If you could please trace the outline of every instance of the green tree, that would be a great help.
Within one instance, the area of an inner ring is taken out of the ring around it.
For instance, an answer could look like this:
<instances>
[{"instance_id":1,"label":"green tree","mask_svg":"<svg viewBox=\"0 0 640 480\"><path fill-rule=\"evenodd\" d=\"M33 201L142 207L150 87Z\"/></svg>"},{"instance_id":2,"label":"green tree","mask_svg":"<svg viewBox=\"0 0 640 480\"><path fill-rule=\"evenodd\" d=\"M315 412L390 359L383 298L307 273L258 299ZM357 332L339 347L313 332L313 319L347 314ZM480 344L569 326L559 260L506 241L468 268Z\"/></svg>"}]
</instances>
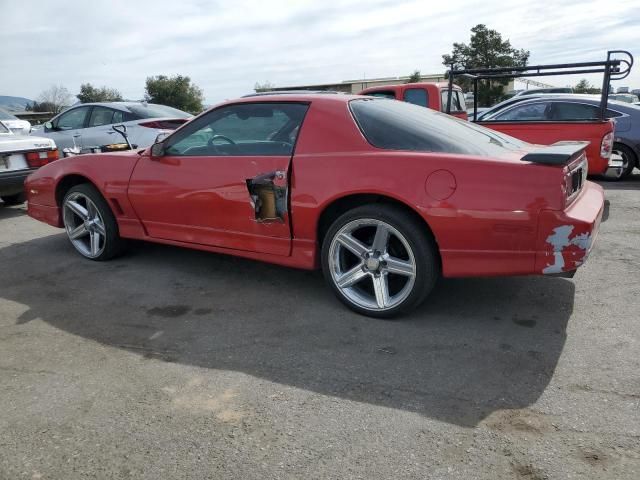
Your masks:
<instances>
[{"instance_id":1,"label":"green tree","mask_svg":"<svg viewBox=\"0 0 640 480\"><path fill-rule=\"evenodd\" d=\"M104 86L100 88L96 88L89 83L81 84L80 91L76 96L81 103L100 102L105 102L122 101L123 99L119 91L115 89L110 89Z\"/></svg>"},{"instance_id":2,"label":"green tree","mask_svg":"<svg viewBox=\"0 0 640 480\"><path fill-rule=\"evenodd\" d=\"M601 94L601 88L594 87L589 83L587 79L582 79L573 87L574 93L593 94Z\"/></svg>"},{"instance_id":3,"label":"green tree","mask_svg":"<svg viewBox=\"0 0 640 480\"><path fill-rule=\"evenodd\" d=\"M501 34L495 30L489 29L483 24L479 24L471 29L470 44L460 43L454 43L452 52L442 56L444 65L451 68L452 64L457 69L510 67L511 66L526 66L530 55L530 51L513 48L509 40L503 40ZM502 99L504 86L508 85L508 79L481 81L478 86L478 106L491 106ZM472 81L468 79L456 78L455 82L467 90L472 89Z\"/></svg>"},{"instance_id":4,"label":"green tree","mask_svg":"<svg viewBox=\"0 0 640 480\"><path fill-rule=\"evenodd\" d=\"M415 70L409 77L406 83L417 83L421 81L421 73L419 70Z\"/></svg>"},{"instance_id":5,"label":"green tree","mask_svg":"<svg viewBox=\"0 0 640 480\"><path fill-rule=\"evenodd\" d=\"M203 109L203 102L204 98L203 91L194 84L191 83L190 77L179 75L169 77L162 75L146 78L146 89L145 100L149 102L170 106L194 114L200 113Z\"/></svg>"}]
</instances>

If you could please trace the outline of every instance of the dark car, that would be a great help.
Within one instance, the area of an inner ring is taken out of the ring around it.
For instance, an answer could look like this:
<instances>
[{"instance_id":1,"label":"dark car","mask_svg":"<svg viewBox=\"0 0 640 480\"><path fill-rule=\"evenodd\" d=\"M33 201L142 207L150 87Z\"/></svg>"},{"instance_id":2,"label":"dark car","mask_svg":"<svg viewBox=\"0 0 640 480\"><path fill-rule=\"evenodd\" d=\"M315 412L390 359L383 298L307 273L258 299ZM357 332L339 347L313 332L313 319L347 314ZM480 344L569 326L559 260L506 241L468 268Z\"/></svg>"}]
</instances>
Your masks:
<instances>
[{"instance_id":1,"label":"dark car","mask_svg":"<svg viewBox=\"0 0 640 480\"><path fill-rule=\"evenodd\" d=\"M494 121L514 120L518 119L529 121L572 121L597 119L599 114L600 97L596 95L579 95L573 94L565 95L539 94L513 98L498 104L483 113L478 120L485 124ZM614 120L616 124L613 151L621 156L623 165L616 173L615 178L621 179L631 174L635 166L640 168L640 106L627 103L609 100L605 117Z\"/></svg>"}]
</instances>

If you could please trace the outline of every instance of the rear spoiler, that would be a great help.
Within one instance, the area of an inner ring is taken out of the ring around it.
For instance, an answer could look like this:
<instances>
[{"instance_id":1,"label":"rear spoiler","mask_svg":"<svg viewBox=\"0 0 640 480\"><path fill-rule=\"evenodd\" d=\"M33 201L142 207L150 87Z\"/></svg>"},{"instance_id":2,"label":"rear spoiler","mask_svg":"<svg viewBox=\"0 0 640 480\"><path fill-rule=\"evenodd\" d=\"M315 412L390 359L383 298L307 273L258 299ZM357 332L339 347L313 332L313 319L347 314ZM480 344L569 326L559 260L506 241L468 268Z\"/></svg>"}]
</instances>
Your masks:
<instances>
[{"instance_id":1,"label":"rear spoiler","mask_svg":"<svg viewBox=\"0 0 640 480\"><path fill-rule=\"evenodd\" d=\"M549 146L536 149L522 157L521 160L536 163L548 165L565 165L584 151L590 142L574 141L560 141Z\"/></svg>"}]
</instances>

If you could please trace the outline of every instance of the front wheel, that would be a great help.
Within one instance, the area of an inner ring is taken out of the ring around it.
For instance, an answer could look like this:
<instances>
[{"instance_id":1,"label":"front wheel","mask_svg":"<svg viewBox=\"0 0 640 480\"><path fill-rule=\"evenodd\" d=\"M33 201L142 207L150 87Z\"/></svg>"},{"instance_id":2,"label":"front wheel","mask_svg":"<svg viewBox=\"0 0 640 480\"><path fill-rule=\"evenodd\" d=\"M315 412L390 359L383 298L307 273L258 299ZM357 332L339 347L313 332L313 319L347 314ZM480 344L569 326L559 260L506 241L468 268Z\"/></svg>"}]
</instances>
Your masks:
<instances>
[{"instance_id":1,"label":"front wheel","mask_svg":"<svg viewBox=\"0 0 640 480\"><path fill-rule=\"evenodd\" d=\"M354 311L372 317L389 318L414 308L421 303L434 286L439 274L439 263L435 243L425 230L410 214L395 206L380 204L357 207L345 213L335 220L324 237L322 248L322 267L325 278L340 300Z\"/></svg>"},{"instance_id":2,"label":"front wheel","mask_svg":"<svg viewBox=\"0 0 640 480\"><path fill-rule=\"evenodd\" d=\"M81 184L73 187L66 194L63 201L63 222L70 242L79 253L86 258L98 261L107 260L119 254L123 245L123 241L119 236L117 222L109 206L98 190L90 184Z\"/></svg>"}]
</instances>

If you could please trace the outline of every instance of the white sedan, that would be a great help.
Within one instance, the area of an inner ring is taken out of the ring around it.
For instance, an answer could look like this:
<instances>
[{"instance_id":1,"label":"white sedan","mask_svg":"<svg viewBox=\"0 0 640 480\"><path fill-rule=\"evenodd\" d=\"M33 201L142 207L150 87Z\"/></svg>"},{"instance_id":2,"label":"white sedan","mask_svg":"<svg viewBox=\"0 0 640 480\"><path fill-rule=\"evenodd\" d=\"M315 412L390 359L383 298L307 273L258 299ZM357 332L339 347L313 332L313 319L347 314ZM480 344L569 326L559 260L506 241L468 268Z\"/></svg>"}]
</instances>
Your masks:
<instances>
[{"instance_id":1,"label":"white sedan","mask_svg":"<svg viewBox=\"0 0 640 480\"><path fill-rule=\"evenodd\" d=\"M21 135L28 135L31 129L31 125L29 121L19 119L14 115L7 111L0 108L0 122L3 122L5 126L9 128L13 133Z\"/></svg>"},{"instance_id":2,"label":"white sedan","mask_svg":"<svg viewBox=\"0 0 640 480\"><path fill-rule=\"evenodd\" d=\"M15 135L0 120L0 198L6 205L16 205L25 202L24 183L27 176L40 167L59 158L59 154L55 143L52 139L25 135Z\"/></svg>"},{"instance_id":3,"label":"white sedan","mask_svg":"<svg viewBox=\"0 0 640 480\"><path fill-rule=\"evenodd\" d=\"M124 142L122 136L112 129L114 125L125 125L130 144L143 148L152 145L160 133L171 132L191 118L191 114L182 111L171 107L143 102L105 102L103 103L88 103L76 105L62 112L43 125L31 128L32 134L53 139L61 151L67 148L78 148L84 153L90 152L92 148Z\"/></svg>"}]
</instances>

